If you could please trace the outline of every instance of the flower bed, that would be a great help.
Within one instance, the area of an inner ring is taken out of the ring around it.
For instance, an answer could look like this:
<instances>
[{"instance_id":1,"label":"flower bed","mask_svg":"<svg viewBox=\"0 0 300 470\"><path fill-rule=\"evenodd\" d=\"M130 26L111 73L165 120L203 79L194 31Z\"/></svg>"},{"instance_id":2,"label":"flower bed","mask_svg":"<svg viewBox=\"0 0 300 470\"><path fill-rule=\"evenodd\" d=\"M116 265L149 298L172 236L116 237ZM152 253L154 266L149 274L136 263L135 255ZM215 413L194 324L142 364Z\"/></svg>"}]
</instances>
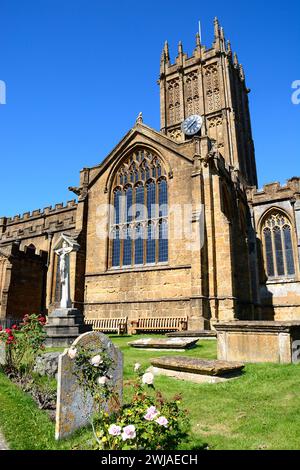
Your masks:
<instances>
[{"instance_id":1,"label":"flower bed","mask_svg":"<svg viewBox=\"0 0 300 470\"><path fill-rule=\"evenodd\" d=\"M160 392L155 390L153 374L144 370L137 362L134 367L135 379L125 384L132 387L134 392L131 404L127 404L122 407L115 407L120 410L109 414L106 410L106 404L113 400L117 401L118 397L114 395L111 385L109 372L112 366L109 357L104 350L101 355L94 355L91 350L70 348L68 352L69 357L75 361L75 374L79 383L86 393L91 394L97 404L98 411L93 419L92 424L95 440L94 448L101 450L169 450L176 449L181 442L188 437L189 424L187 411L181 409L181 396L177 395L169 401L165 399Z\"/></svg>"}]
</instances>

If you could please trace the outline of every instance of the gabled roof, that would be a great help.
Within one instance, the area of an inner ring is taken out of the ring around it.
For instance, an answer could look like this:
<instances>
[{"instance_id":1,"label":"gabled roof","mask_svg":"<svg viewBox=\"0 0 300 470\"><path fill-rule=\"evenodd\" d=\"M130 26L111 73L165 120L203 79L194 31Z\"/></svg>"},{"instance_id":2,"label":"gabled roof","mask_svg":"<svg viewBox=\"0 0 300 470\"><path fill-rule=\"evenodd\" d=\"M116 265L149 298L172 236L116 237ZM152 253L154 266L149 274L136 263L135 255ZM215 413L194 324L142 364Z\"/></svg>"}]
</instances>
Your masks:
<instances>
[{"instance_id":1,"label":"gabled roof","mask_svg":"<svg viewBox=\"0 0 300 470\"><path fill-rule=\"evenodd\" d=\"M191 159L187 155L182 152L182 147L185 143L179 143L167 136L142 123L136 123L134 127L130 130L108 155L101 164L90 168L94 170L99 169L89 183L89 187L91 187L106 169L113 164L115 164L119 157L121 157L124 151L128 148L135 137L139 135L149 140L149 144L153 146L153 147L159 145L176 154L181 158L185 159L186 161L191 162ZM145 142L141 142L141 146Z\"/></svg>"}]
</instances>

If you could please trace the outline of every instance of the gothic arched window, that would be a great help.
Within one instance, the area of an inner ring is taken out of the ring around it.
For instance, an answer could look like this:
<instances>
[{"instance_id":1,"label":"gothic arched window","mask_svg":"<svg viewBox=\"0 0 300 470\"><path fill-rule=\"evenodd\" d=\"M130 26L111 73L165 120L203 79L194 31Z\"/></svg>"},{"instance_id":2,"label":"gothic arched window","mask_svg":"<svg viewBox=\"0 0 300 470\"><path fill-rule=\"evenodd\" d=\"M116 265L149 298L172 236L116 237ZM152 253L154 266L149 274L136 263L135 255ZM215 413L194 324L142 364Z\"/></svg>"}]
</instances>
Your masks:
<instances>
[{"instance_id":1,"label":"gothic arched window","mask_svg":"<svg viewBox=\"0 0 300 470\"><path fill-rule=\"evenodd\" d=\"M262 231L266 268L267 274L269 278L276 278L291 277L295 275L295 269L291 223L284 213L277 211L273 211L264 221L262 227Z\"/></svg>"},{"instance_id":2,"label":"gothic arched window","mask_svg":"<svg viewBox=\"0 0 300 470\"><path fill-rule=\"evenodd\" d=\"M146 150L139 150L132 154L123 162L116 174L112 188L112 197L113 213L111 218L110 237L110 266L117 268L127 268L133 266L151 265L168 262L168 192L166 171L162 162L158 156Z\"/></svg>"}]
</instances>

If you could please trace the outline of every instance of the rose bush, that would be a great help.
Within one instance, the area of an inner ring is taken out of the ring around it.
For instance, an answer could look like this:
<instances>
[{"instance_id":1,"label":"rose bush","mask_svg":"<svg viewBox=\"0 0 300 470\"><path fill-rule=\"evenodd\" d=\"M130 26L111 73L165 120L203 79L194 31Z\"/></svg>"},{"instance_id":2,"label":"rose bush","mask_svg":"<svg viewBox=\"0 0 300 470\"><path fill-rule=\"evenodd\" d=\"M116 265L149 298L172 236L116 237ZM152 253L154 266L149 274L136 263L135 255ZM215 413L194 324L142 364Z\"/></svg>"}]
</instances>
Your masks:
<instances>
[{"instance_id":1,"label":"rose bush","mask_svg":"<svg viewBox=\"0 0 300 470\"><path fill-rule=\"evenodd\" d=\"M170 401L166 400L159 391L155 391L153 374L149 372L144 373L140 365L135 364L134 370L137 375L136 379L130 383L134 390L131 404L127 404L122 407L119 412L109 415L101 410L94 420L93 427L96 441L95 448L101 450L169 450L176 449L182 441L187 438L189 427L189 422L186 410L181 410L181 396L176 396Z\"/></svg>"},{"instance_id":2,"label":"rose bush","mask_svg":"<svg viewBox=\"0 0 300 470\"><path fill-rule=\"evenodd\" d=\"M100 410L103 403L108 399L113 397L113 392L110 381L113 367L112 360L104 349L101 354L96 354L92 349L80 347L76 348L72 347L68 351L68 355L75 363L75 375L79 384L83 389L85 394L90 393L94 399Z\"/></svg>"},{"instance_id":3,"label":"rose bush","mask_svg":"<svg viewBox=\"0 0 300 470\"><path fill-rule=\"evenodd\" d=\"M2 329L0 331L0 340L6 344L6 367L8 371L14 371L20 373L28 373L32 372L37 357L44 349L43 345L46 335L44 328L46 321L44 316L33 314L31 315L25 315L22 322L19 326L14 325L10 328Z\"/></svg>"},{"instance_id":4,"label":"rose bush","mask_svg":"<svg viewBox=\"0 0 300 470\"><path fill-rule=\"evenodd\" d=\"M74 363L75 375L85 394L90 394L94 398L98 411L92 420L92 424L95 440L95 449L104 450L169 450L176 449L183 439L187 437L189 422L186 410L181 410L181 396L176 396L170 401L164 399L160 392L156 392L154 384L154 377L152 373L144 371L140 364L136 363L134 367L136 378L128 384L133 386L132 403L119 407L118 398L114 393L112 385L113 362L105 350L98 354L87 348L78 348L70 347L67 354ZM108 401L118 411L110 414L106 412Z\"/></svg>"}]
</instances>

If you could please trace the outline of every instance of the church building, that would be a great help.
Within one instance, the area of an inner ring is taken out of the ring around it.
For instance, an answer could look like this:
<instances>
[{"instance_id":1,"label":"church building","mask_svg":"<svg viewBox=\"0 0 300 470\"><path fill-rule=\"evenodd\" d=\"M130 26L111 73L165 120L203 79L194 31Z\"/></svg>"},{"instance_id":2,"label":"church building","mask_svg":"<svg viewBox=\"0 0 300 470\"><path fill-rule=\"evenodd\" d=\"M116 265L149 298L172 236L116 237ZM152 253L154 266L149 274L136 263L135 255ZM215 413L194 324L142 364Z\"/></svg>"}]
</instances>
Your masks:
<instances>
[{"instance_id":1,"label":"church building","mask_svg":"<svg viewBox=\"0 0 300 470\"><path fill-rule=\"evenodd\" d=\"M145 124L141 113L134 125L100 165L81 170L78 186L69 188L76 196L76 200L9 218L0 217L0 320L21 318L25 314L39 312L50 314L58 306L60 298L59 260L53 249L62 233L72 236L81 247L71 255L71 289L74 306L82 311L86 318L111 318L128 316L129 321L144 317L188 317L188 330L211 329L217 322L240 320L300 320L300 177L293 177L283 186L275 182L258 189L256 165L248 98L249 94L244 70L216 18L214 24L214 41L211 48L205 48L197 34L193 54L187 55L180 41L176 60L171 60L166 42L160 60L160 130L153 129Z\"/></svg>"}]
</instances>

